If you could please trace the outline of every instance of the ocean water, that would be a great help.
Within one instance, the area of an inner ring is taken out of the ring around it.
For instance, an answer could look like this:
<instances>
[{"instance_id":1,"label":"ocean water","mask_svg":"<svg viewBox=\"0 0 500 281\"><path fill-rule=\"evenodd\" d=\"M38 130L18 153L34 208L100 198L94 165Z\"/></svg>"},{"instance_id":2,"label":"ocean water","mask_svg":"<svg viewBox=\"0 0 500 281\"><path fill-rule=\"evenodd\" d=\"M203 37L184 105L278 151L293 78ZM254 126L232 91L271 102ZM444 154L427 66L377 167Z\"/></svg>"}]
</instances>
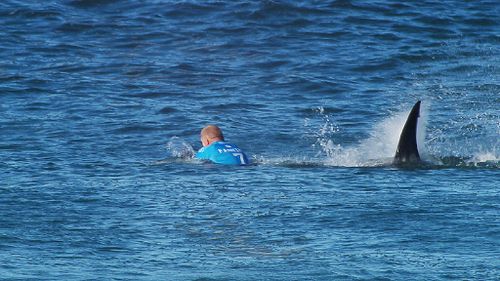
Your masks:
<instances>
[{"instance_id":1,"label":"ocean water","mask_svg":"<svg viewBox=\"0 0 500 281\"><path fill-rule=\"evenodd\" d=\"M0 5L0 280L500 280L500 2L491 0L469 1L178 1L86 0L28 1L5 0ZM199 147L199 130L206 124L219 124L228 139L246 151L253 163L250 167L231 167L202 163L190 157ZM423 103L418 142L425 164L402 168L390 165L407 112L418 99Z\"/></svg>"}]
</instances>

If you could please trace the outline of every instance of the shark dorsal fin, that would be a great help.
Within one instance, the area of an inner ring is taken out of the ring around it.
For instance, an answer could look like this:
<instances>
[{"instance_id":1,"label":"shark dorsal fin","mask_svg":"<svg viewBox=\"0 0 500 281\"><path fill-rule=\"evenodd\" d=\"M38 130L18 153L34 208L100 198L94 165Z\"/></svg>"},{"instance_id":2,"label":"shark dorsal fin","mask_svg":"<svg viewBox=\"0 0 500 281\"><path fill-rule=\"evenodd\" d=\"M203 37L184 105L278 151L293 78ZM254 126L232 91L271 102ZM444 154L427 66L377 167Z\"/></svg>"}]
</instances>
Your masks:
<instances>
[{"instance_id":1,"label":"shark dorsal fin","mask_svg":"<svg viewBox=\"0 0 500 281\"><path fill-rule=\"evenodd\" d=\"M420 157L417 146L417 129L418 119L420 115L420 107L421 101L417 101L409 114L400 136L396 152L394 159L394 164L415 163L420 161Z\"/></svg>"}]
</instances>

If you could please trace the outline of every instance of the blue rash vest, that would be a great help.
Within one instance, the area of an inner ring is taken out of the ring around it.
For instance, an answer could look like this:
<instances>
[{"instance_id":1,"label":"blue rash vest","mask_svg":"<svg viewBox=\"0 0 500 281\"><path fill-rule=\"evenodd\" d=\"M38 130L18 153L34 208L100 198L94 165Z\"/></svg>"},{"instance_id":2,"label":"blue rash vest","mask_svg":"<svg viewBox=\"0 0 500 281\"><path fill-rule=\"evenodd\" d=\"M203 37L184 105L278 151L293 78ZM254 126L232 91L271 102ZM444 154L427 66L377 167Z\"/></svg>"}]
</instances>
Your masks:
<instances>
[{"instance_id":1,"label":"blue rash vest","mask_svg":"<svg viewBox=\"0 0 500 281\"><path fill-rule=\"evenodd\" d=\"M203 147L196 153L195 157L199 159L206 159L218 164L240 165L244 165L249 164L248 158L244 152L240 148L233 144L228 143L223 141L218 141L208 145L210 146Z\"/></svg>"}]
</instances>

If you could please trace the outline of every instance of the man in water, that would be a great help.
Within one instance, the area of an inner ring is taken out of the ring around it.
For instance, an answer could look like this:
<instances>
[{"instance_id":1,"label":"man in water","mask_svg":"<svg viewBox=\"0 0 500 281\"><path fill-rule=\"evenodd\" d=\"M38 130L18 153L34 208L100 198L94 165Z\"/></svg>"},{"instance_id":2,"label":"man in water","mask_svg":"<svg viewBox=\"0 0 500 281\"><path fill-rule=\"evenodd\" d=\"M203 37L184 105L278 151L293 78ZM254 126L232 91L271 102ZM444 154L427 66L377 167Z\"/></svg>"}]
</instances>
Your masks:
<instances>
[{"instance_id":1,"label":"man in water","mask_svg":"<svg viewBox=\"0 0 500 281\"><path fill-rule=\"evenodd\" d=\"M248 158L242 150L235 145L230 143L225 142L222 132L220 128L214 125L209 125L201 130L200 136L203 147L195 154L195 158L202 159L206 159L218 164L222 164L243 165L249 164Z\"/></svg>"}]
</instances>

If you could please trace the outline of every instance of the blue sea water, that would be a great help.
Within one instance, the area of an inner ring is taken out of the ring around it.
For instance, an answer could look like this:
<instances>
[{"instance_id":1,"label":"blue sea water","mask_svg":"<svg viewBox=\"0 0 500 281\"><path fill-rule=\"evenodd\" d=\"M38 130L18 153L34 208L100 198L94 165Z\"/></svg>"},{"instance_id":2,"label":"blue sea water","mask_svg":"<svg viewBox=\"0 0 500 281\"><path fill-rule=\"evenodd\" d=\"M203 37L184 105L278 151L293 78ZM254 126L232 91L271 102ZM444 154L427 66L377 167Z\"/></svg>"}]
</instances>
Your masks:
<instances>
[{"instance_id":1,"label":"blue sea water","mask_svg":"<svg viewBox=\"0 0 500 281\"><path fill-rule=\"evenodd\" d=\"M0 3L0 280L500 280L500 2L492 0L468 1L179 1L85 0L27 1L6 0ZM254 165L243 167L231 167L202 163L189 157L199 146L199 130L206 124L219 124L228 139L246 151ZM424 101L418 143L426 164L402 168L390 165L407 111L418 100Z\"/></svg>"}]
</instances>

